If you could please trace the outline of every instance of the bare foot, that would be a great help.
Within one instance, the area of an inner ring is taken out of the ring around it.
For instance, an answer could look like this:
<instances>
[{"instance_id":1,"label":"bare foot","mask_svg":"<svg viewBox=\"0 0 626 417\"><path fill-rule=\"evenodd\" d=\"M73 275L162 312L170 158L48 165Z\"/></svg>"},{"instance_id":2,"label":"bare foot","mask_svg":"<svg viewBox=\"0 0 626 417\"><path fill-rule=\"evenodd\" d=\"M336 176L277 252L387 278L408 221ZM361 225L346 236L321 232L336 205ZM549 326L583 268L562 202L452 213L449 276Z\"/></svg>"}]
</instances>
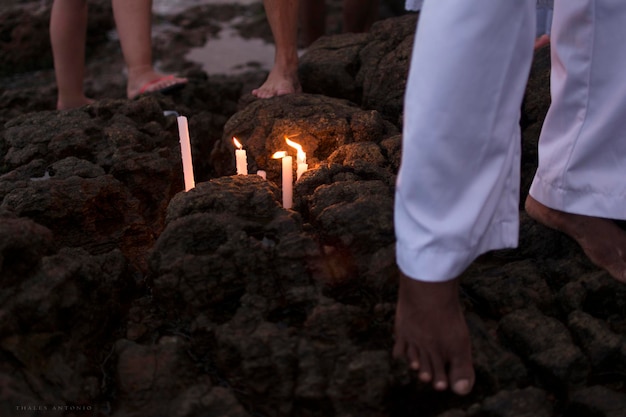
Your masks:
<instances>
[{"instance_id":1,"label":"bare foot","mask_svg":"<svg viewBox=\"0 0 626 417\"><path fill-rule=\"evenodd\" d=\"M289 94L298 93L302 91L297 74L286 74L281 72L274 68L271 71L263 85L252 91L253 95L259 98L269 98Z\"/></svg>"},{"instance_id":2,"label":"bare foot","mask_svg":"<svg viewBox=\"0 0 626 417\"><path fill-rule=\"evenodd\" d=\"M129 70L127 86L127 97L130 99L134 98L142 94L157 92L166 92L173 89L182 87L188 82L187 78L183 78L172 75L166 75L156 72L151 68L143 70Z\"/></svg>"},{"instance_id":3,"label":"bare foot","mask_svg":"<svg viewBox=\"0 0 626 417\"><path fill-rule=\"evenodd\" d=\"M422 382L431 383L436 390L442 391L449 388L458 395L467 395L474 385L475 376L472 363L470 335L461 308L458 292L458 279L437 283L416 281L401 273L395 323L395 343L393 351L394 357L403 357L407 359L412 369L418 371L418 377Z\"/></svg>"},{"instance_id":4,"label":"bare foot","mask_svg":"<svg viewBox=\"0 0 626 417\"><path fill-rule=\"evenodd\" d=\"M574 239L581 247L590 260L596 265L606 270L613 277L619 281L626 283L626 232L610 219L573 214L552 209L540 203L529 195L525 202L525 208L530 217L546 226L564 233Z\"/></svg>"},{"instance_id":5,"label":"bare foot","mask_svg":"<svg viewBox=\"0 0 626 417\"><path fill-rule=\"evenodd\" d=\"M80 107L91 104L95 101L94 100L83 96L80 97L74 97L58 98L56 106L57 110L67 110Z\"/></svg>"}]
</instances>

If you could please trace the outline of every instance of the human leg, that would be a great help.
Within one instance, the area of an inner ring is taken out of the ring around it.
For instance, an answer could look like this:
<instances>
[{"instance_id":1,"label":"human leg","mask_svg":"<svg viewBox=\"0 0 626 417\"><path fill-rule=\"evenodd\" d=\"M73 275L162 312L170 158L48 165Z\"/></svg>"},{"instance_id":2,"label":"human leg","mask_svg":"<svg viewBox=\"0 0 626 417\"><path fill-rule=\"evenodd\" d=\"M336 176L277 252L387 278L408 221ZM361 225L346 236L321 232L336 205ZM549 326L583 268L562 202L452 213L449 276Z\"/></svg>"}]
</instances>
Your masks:
<instances>
[{"instance_id":1,"label":"human leg","mask_svg":"<svg viewBox=\"0 0 626 417\"><path fill-rule=\"evenodd\" d=\"M57 109L62 110L77 107L88 104L93 101L85 96L83 87L85 67L85 51L88 7L86 0L55 0L52 7L50 22L50 35L58 93L57 102Z\"/></svg>"},{"instance_id":2,"label":"human leg","mask_svg":"<svg viewBox=\"0 0 626 417\"><path fill-rule=\"evenodd\" d=\"M397 310L395 355L408 358L414 368L419 366L419 378L425 382L432 381L436 390L451 387L457 394L466 394L472 387L474 375L471 369L471 348L465 323L458 319L458 277L477 256L489 250L517 246L518 227L520 137L519 112L531 61L534 36L535 0L504 2L497 0L444 0L427 1L422 9L417 30L405 100L405 120L401 168L398 177L395 208L398 265L402 271ZM437 300L424 309L418 305L425 298ZM408 279L431 284L410 286ZM425 318L415 321L402 318L418 316ZM448 328L448 333L443 334L441 327Z\"/></svg>"},{"instance_id":3,"label":"human leg","mask_svg":"<svg viewBox=\"0 0 626 417\"><path fill-rule=\"evenodd\" d=\"M152 0L112 0L114 16L122 50L128 71L127 96L132 98L141 93L161 90L176 85L186 83L187 79L171 76L167 77L154 69L152 59L151 25L152 17Z\"/></svg>"},{"instance_id":4,"label":"human leg","mask_svg":"<svg viewBox=\"0 0 626 417\"><path fill-rule=\"evenodd\" d=\"M300 0L300 20L302 41L305 46L308 46L320 37L325 35L326 25L326 9L325 0Z\"/></svg>"},{"instance_id":5,"label":"human leg","mask_svg":"<svg viewBox=\"0 0 626 417\"><path fill-rule=\"evenodd\" d=\"M526 207L530 215L547 226L563 231L578 242L592 261L609 272L616 279L626 282L626 234L611 219L626 220L626 121L626 88L620 68L626 64L626 53L620 44L626 32L626 4L612 0L556 0L552 30L552 70L551 77L552 103L545 120L539 144L539 166L531 187Z\"/></svg>"},{"instance_id":6,"label":"human leg","mask_svg":"<svg viewBox=\"0 0 626 417\"><path fill-rule=\"evenodd\" d=\"M368 31L372 24L376 21L378 14L379 0L343 0L343 31L347 33L359 33Z\"/></svg>"},{"instance_id":7,"label":"human leg","mask_svg":"<svg viewBox=\"0 0 626 417\"><path fill-rule=\"evenodd\" d=\"M260 98L267 98L291 93L302 92L298 76L297 31L298 2L293 0L264 0L264 5L275 43L275 52L274 65L263 85L252 91L252 94Z\"/></svg>"}]
</instances>

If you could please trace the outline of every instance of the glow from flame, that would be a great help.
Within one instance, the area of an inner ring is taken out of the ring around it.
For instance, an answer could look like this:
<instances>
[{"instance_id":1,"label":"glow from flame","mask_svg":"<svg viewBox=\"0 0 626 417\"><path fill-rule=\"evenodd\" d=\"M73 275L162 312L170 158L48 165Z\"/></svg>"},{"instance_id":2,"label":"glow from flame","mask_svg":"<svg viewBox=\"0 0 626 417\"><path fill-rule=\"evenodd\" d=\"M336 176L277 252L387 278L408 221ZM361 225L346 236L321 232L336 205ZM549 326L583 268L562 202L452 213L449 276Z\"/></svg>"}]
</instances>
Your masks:
<instances>
[{"instance_id":1,"label":"glow from flame","mask_svg":"<svg viewBox=\"0 0 626 417\"><path fill-rule=\"evenodd\" d=\"M242 149L242 144L238 141L236 137L233 137L233 141L235 146L239 149Z\"/></svg>"},{"instance_id":2,"label":"glow from flame","mask_svg":"<svg viewBox=\"0 0 626 417\"><path fill-rule=\"evenodd\" d=\"M306 159L306 154L303 150L302 146L299 144L290 140L287 136L285 136L285 140L288 145L296 149L297 151L297 158L298 162L304 163Z\"/></svg>"},{"instance_id":3,"label":"glow from flame","mask_svg":"<svg viewBox=\"0 0 626 417\"><path fill-rule=\"evenodd\" d=\"M288 155L287 154L285 151L281 151L274 153L272 157L274 159L279 159L283 158Z\"/></svg>"}]
</instances>

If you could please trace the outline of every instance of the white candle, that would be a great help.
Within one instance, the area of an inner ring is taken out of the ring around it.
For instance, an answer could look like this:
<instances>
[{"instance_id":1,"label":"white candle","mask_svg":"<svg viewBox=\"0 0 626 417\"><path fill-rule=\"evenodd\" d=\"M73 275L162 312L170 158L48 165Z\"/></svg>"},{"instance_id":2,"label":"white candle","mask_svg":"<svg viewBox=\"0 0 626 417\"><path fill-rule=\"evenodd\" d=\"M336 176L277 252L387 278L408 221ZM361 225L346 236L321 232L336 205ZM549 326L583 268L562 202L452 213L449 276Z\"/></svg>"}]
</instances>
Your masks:
<instances>
[{"instance_id":1,"label":"white candle","mask_svg":"<svg viewBox=\"0 0 626 417\"><path fill-rule=\"evenodd\" d=\"M282 183L283 205L284 208L288 209L292 208L293 194L293 183L292 160L292 156L285 156L282 160Z\"/></svg>"},{"instance_id":2,"label":"white candle","mask_svg":"<svg viewBox=\"0 0 626 417\"><path fill-rule=\"evenodd\" d=\"M185 188L185 192L195 187L191 149L187 118L184 116L178 116L177 119L179 134L182 160Z\"/></svg>"},{"instance_id":3,"label":"white candle","mask_svg":"<svg viewBox=\"0 0 626 417\"><path fill-rule=\"evenodd\" d=\"M233 136L233 141L235 145L238 149L235 150L237 175L248 175L247 158L246 151L242 149L241 143Z\"/></svg>"},{"instance_id":4,"label":"white candle","mask_svg":"<svg viewBox=\"0 0 626 417\"><path fill-rule=\"evenodd\" d=\"M283 207L287 209L292 208L293 198L293 182L292 161L292 157L286 155L286 152L282 151L275 153L272 157L275 159L282 159L282 185Z\"/></svg>"},{"instance_id":5,"label":"white candle","mask_svg":"<svg viewBox=\"0 0 626 417\"><path fill-rule=\"evenodd\" d=\"M257 175L261 177L265 180L267 176L266 171L262 170L258 170L257 173Z\"/></svg>"},{"instance_id":6,"label":"white candle","mask_svg":"<svg viewBox=\"0 0 626 417\"><path fill-rule=\"evenodd\" d=\"M306 154L303 150L301 145L292 141L285 137L286 143L297 150L297 155L296 160L297 164L296 171L296 180L299 180L302 174L308 170L308 165L306 162Z\"/></svg>"}]
</instances>

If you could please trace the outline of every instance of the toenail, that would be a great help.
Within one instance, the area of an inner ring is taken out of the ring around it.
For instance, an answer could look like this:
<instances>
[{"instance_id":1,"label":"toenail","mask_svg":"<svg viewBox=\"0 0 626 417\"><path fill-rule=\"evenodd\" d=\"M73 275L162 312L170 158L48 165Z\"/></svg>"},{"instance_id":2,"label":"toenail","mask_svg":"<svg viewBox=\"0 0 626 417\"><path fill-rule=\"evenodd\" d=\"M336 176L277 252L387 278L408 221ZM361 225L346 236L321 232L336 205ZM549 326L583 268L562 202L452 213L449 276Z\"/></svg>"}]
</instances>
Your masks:
<instances>
[{"instance_id":1,"label":"toenail","mask_svg":"<svg viewBox=\"0 0 626 417\"><path fill-rule=\"evenodd\" d=\"M447 384L446 381L438 381L434 384L434 388L437 390L442 391L446 389L447 388Z\"/></svg>"},{"instance_id":2,"label":"toenail","mask_svg":"<svg viewBox=\"0 0 626 417\"><path fill-rule=\"evenodd\" d=\"M470 389L470 385L468 380L464 379L463 379L454 383L453 388L453 390L455 393L463 395L469 393Z\"/></svg>"},{"instance_id":3,"label":"toenail","mask_svg":"<svg viewBox=\"0 0 626 417\"><path fill-rule=\"evenodd\" d=\"M421 372L419 375L420 380L423 382L429 382L431 379L431 375L427 372Z\"/></svg>"},{"instance_id":4,"label":"toenail","mask_svg":"<svg viewBox=\"0 0 626 417\"><path fill-rule=\"evenodd\" d=\"M417 361L412 361L410 364L411 369L416 370L420 369L419 368L419 362Z\"/></svg>"}]
</instances>

